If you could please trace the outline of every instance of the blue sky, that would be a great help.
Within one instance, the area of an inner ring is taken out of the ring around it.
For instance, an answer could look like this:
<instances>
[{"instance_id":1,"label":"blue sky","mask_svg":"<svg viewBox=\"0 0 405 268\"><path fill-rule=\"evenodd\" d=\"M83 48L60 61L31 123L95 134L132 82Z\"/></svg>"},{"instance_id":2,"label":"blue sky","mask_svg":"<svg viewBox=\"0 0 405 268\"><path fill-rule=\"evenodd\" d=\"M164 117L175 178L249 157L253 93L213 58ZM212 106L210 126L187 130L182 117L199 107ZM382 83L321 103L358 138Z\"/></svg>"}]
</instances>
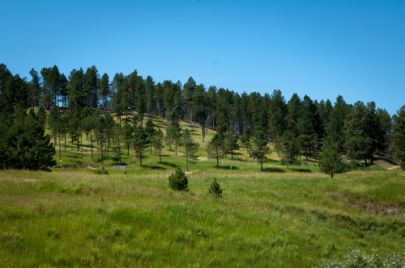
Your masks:
<instances>
[{"instance_id":1,"label":"blue sky","mask_svg":"<svg viewBox=\"0 0 405 268\"><path fill-rule=\"evenodd\" d=\"M150 75L158 81L167 79L185 81L190 75L207 86L214 85L238 91L269 93L274 89L281 89L287 99L295 92L302 96L306 94L315 99L333 99L340 94L349 102L375 100L378 106L385 108L391 113L396 112L401 105L405 105L405 1L342 0L250 1L197 0L169 1L102 1L0 0L0 61L6 64L12 72L27 76L30 69L56 65L67 74L71 69L96 65L100 72L112 74L116 72L128 73L136 69L143 75Z\"/></svg>"}]
</instances>

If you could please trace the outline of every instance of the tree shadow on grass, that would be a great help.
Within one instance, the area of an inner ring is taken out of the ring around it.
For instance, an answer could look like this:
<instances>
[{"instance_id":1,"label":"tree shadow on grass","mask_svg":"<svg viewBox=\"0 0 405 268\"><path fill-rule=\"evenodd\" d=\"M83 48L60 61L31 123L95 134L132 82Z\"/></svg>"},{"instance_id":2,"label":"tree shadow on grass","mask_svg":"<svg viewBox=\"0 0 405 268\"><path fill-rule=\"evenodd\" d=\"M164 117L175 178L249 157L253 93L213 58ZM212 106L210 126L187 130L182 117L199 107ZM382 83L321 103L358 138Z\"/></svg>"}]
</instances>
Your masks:
<instances>
[{"instance_id":1,"label":"tree shadow on grass","mask_svg":"<svg viewBox=\"0 0 405 268\"><path fill-rule=\"evenodd\" d=\"M286 172L285 170L280 168L274 167L266 167L268 168L263 168L263 172L282 172L282 173Z\"/></svg>"},{"instance_id":2,"label":"tree shadow on grass","mask_svg":"<svg viewBox=\"0 0 405 268\"><path fill-rule=\"evenodd\" d=\"M166 170L166 168L160 166L152 165L142 165L143 168L147 168L153 170Z\"/></svg>"},{"instance_id":3,"label":"tree shadow on grass","mask_svg":"<svg viewBox=\"0 0 405 268\"><path fill-rule=\"evenodd\" d=\"M239 168L235 166L225 165L221 166L216 167L218 166L214 167L217 169L230 170L238 170Z\"/></svg>"},{"instance_id":4,"label":"tree shadow on grass","mask_svg":"<svg viewBox=\"0 0 405 268\"><path fill-rule=\"evenodd\" d=\"M311 173L312 171L308 168L288 168L292 171L299 172L307 173Z\"/></svg>"},{"instance_id":5,"label":"tree shadow on grass","mask_svg":"<svg viewBox=\"0 0 405 268\"><path fill-rule=\"evenodd\" d=\"M80 152L71 153L70 151L70 153L66 153L65 156L72 159L80 159L82 158Z\"/></svg>"},{"instance_id":6,"label":"tree shadow on grass","mask_svg":"<svg viewBox=\"0 0 405 268\"><path fill-rule=\"evenodd\" d=\"M160 164L174 168L180 167L179 166L173 163L168 162L164 161L163 160Z\"/></svg>"}]
</instances>

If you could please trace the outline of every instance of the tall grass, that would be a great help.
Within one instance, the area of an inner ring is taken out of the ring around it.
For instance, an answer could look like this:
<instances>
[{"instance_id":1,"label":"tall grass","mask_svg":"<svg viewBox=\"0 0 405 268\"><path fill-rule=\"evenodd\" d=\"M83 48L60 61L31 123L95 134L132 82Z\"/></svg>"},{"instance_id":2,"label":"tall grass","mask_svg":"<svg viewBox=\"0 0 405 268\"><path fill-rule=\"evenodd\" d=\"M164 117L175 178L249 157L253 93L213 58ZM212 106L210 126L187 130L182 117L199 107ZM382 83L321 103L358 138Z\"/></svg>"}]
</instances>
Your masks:
<instances>
[{"instance_id":1,"label":"tall grass","mask_svg":"<svg viewBox=\"0 0 405 268\"><path fill-rule=\"evenodd\" d=\"M213 169L188 174L190 192L176 192L167 187L168 172L153 170L143 173L128 168L126 175L121 171L111 172L107 175L96 175L90 169L62 170L56 172L0 171L0 262L3 267L73 266L84 267L136 267L140 266L165 267L203 266L236 267L309 267L323 264L325 259L339 260L354 250L368 251L375 250L381 258L405 252L405 222L405 174L400 172L374 171L363 171L340 174L333 180L317 172L235 172ZM221 199L214 198L207 191L214 177L219 179L224 192Z\"/></svg>"}]
</instances>

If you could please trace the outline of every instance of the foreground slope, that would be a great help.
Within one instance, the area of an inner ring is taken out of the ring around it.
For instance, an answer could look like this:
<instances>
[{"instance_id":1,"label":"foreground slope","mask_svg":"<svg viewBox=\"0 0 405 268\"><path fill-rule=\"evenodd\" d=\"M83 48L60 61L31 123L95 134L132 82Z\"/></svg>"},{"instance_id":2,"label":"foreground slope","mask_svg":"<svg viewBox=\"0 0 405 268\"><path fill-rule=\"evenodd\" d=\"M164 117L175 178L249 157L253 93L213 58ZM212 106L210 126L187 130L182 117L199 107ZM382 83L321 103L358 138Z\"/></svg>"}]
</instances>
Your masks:
<instances>
[{"instance_id":1,"label":"foreground slope","mask_svg":"<svg viewBox=\"0 0 405 268\"><path fill-rule=\"evenodd\" d=\"M339 258L355 249L366 251L374 249L382 256L405 252L405 176L404 172L372 171L341 174L333 180L317 172L290 172L264 173L216 170L190 173L189 192L181 193L170 190L167 186L167 172L150 170L146 174L118 172L110 175L95 175L89 168L76 170L52 172L0 171L0 262L6 267L49 266L97 266L101 267L168 266L228 266L308 267L320 264L322 259ZM208 195L208 187L214 177L218 178L224 190L224 197L218 200Z\"/></svg>"}]
</instances>

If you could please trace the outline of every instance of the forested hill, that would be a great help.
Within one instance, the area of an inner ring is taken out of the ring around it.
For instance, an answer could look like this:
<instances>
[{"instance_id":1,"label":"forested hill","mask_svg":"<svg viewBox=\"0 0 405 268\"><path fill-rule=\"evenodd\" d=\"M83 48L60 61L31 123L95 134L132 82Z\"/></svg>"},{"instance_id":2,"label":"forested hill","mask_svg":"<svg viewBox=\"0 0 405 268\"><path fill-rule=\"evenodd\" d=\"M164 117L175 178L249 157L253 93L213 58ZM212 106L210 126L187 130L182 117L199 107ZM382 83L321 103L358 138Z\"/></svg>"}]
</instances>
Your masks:
<instances>
[{"instance_id":1,"label":"forested hill","mask_svg":"<svg viewBox=\"0 0 405 268\"><path fill-rule=\"evenodd\" d=\"M27 79L11 73L4 64L0 64L0 167L40 168L41 163L32 167L15 164L12 146L22 147L14 139L31 124L30 132L37 129L36 134L30 133L26 139L36 144L41 148L48 145L50 138L42 134L46 123L54 136L70 134L72 141L77 140L78 132L96 133L100 126L100 117L106 122L105 114L111 112L120 118L119 128L123 128L121 116L136 112L139 122L146 115L165 118L169 129L176 129L179 119L196 123L200 126L203 142L207 127L215 129L220 133L216 141L207 141L213 143L224 144L225 137L230 136L237 143L246 144L251 150L252 157L261 161L265 160L267 143L271 142L286 163L296 161L298 154L308 158L317 159L331 151L339 156L343 156L357 165L368 165L377 157L389 158L399 162L405 167L405 106L399 109L398 113L392 117L386 110L377 107L375 102L347 104L342 96L338 96L336 100L314 100L307 96L300 97L296 93L287 101L280 90L275 90L270 94L261 94L256 92L239 94L232 90L199 84L190 77L185 83L168 81L156 82L149 76L144 78L135 71L127 75L119 73L110 78L107 74L100 74L95 66L85 69L73 70L68 74L60 73L57 66L30 71L31 78ZM133 141L136 135L144 136L131 129L131 146L138 146ZM26 115L28 107L39 107L39 112ZM35 135L43 138L40 142L27 138ZM53 153L50 147L45 152ZM122 141L126 137L122 134Z\"/></svg>"}]
</instances>

